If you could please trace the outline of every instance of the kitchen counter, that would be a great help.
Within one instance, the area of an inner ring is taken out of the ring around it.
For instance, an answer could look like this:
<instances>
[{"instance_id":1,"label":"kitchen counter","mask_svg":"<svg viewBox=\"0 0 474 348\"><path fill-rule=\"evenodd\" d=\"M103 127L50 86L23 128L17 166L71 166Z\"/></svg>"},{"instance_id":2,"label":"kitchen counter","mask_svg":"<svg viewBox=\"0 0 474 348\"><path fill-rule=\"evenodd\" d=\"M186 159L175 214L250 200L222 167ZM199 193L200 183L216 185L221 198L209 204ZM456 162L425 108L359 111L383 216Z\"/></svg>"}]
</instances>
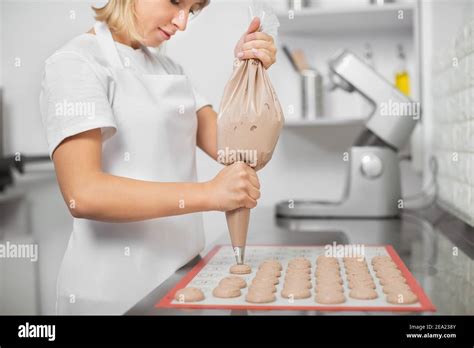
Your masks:
<instances>
[{"instance_id":1,"label":"kitchen counter","mask_svg":"<svg viewBox=\"0 0 474 348\"><path fill-rule=\"evenodd\" d=\"M329 220L303 219L286 219L276 218L272 206L253 209L249 229L248 244L303 245L350 244L389 244L393 246L433 303L437 308L436 314L474 314L474 229L451 215L435 207L425 211L407 212L399 219L366 220L362 219L333 219ZM290 315L319 314L387 314L380 312L342 312L286 311L206 310L158 309L153 306L205 255L216 244L229 244L229 237L225 235L182 268L128 311L127 315L258 315L283 314Z\"/></svg>"}]
</instances>

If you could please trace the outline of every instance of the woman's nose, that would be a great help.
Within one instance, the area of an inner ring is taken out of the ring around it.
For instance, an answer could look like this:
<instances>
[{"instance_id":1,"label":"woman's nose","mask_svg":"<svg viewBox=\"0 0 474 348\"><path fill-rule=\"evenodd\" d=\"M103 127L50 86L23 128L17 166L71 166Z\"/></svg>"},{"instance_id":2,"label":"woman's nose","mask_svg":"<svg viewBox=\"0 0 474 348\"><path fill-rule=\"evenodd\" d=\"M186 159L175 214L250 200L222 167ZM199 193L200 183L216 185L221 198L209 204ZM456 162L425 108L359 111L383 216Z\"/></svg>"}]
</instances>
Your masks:
<instances>
[{"instance_id":1,"label":"woman's nose","mask_svg":"<svg viewBox=\"0 0 474 348\"><path fill-rule=\"evenodd\" d=\"M172 23L173 24L179 29L177 30L183 31L186 29L188 20L188 15L186 11L185 10L181 10L177 13L179 14L173 18Z\"/></svg>"}]
</instances>

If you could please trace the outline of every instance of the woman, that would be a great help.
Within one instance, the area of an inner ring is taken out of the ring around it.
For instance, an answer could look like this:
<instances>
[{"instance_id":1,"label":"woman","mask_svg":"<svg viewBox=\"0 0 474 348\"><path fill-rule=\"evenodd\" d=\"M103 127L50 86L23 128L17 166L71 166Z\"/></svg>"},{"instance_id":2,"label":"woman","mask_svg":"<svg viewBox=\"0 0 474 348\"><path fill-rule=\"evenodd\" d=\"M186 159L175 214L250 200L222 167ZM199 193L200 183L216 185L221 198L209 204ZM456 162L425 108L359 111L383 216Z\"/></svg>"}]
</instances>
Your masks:
<instances>
[{"instance_id":1,"label":"woman","mask_svg":"<svg viewBox=\"0 0 474 348\"><path fill-rule=\"evenodd\" d=\"M146 47L158 47L179 31L184 31L189 18L208 5L209 0L110 0L103 8L95 9L97 22L92 30L73 39L46 60L40 101L44 126L62 195L74 219L72 232L59 274L57 312L61 314L122 314L203 250L204 242L201 215L196 213L206 211L228 211L241 207L254 208L260 196L260 185L255 171L242 162L223 168L212 181L196 183L195 149L196 145L213 158L217 159L216 132L216 113L191 85L180 66L161 53L153 53ZM276 48L271 37L258 31L260 21L255 18L235 47L235 56L241 59L258 58L267 69L275 62Z\"/></svg>"}]
</instances>

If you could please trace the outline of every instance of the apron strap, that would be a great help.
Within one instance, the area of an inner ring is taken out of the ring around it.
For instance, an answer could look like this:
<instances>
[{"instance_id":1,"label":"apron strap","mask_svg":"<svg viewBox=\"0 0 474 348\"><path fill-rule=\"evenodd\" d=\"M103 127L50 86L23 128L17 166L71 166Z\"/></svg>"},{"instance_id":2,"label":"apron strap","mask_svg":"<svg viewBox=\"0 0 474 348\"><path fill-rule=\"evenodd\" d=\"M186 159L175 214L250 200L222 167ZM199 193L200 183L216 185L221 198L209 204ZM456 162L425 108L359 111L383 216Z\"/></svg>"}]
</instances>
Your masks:
<instances>
[{"instance_id":1,"label":"apron strap","mask_svg":"<svg viewBox=\"0 0 474 348\"><path fill-rule=\"evenodd\" d=\"M119 54L111 33L106 23L104 22L97 21L94 26L95 33L100 45L103 52L106 58L113 67L122 68L124 67Z\"/></svg>"}]
</instances>

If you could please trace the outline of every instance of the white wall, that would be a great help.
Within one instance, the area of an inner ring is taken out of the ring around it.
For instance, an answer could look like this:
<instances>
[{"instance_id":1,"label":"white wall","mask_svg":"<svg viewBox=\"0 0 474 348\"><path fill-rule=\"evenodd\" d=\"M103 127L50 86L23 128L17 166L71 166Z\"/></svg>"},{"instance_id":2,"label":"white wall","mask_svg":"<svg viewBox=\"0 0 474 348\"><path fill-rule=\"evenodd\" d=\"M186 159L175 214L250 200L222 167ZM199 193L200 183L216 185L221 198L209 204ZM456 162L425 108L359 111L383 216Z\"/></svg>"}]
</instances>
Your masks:
<instances>
[{"instance_id":1,"label":"white wall","mask_svg":"<svg viewBox=\"0 0 474 348\"><path fill-rule=\"evenodd\" d=\"M425 60L424 71L424 84L429 87L424 90L426 127L424 129L426 154L424 167L428 168L428 160L433 155L437 158L439 166L439 173L436 179L439 191L438 198L449 210L471 224L474 224L474 117L472 113L474 102L474 87L463 81L462 76L467 77L474 72L474 53L464 54L455 50L455 41L464 26L470 21L474 21L474 3L469 0L434 0L423 2L424 38L424 56ZM424 180L426 184L433 180L428 174ZM472 44L474 37L472 33L467 39ZM454 57L458 57L458 66L453 65Z\"/></svg>"},{"instance_id":2,"label":"white wall","mask_svg":"<svg viewBox=\"0 0 474 348\"><path fill-rule=\"evenodd\" d=\"M1 24L3 30L2 43L2 68L5 91L4 96L4 115L7 132L6 137L6 152L10 153L19 152L31 154L43 154L47 152L47 148L45 138L42 132L42 127L38 104L40 86L43 69L44 60L63 44L73 37L88 30L94 22L90 8L91 4L98 3L97 1L21 1L5 0L3 4L3 14ZM19 58L21 66L14 66Z\"/></svg>"}]
</instances>

